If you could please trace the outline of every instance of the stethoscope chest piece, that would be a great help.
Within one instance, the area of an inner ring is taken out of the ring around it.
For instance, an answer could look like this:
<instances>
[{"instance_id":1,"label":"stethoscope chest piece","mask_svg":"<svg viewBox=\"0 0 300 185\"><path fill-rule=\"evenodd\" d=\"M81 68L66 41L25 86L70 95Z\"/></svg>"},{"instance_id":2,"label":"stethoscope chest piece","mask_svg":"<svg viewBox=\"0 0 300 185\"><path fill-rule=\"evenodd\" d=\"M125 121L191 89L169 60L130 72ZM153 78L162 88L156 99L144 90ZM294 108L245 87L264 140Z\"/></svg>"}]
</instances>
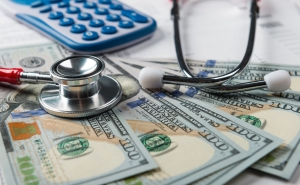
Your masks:
<instances>
[{"instance_id":1,"label":"stethoscope chest piece","mask_svg":"<svg viewBox=\"0 0 300 185\"><path fill-rule=\"evenodd\" d=\"M53 81L58 84L47 84L41 91L39 98L40 103L43 109L51 114L61 117L76 118L91 116L109 110L120 101L122 94L122 88L119 82L108 76L102 76L105 69L105 64L102 59L91 56L72 56L54 63L50 70L50 75Z\"/></svg>"}]
</instances>

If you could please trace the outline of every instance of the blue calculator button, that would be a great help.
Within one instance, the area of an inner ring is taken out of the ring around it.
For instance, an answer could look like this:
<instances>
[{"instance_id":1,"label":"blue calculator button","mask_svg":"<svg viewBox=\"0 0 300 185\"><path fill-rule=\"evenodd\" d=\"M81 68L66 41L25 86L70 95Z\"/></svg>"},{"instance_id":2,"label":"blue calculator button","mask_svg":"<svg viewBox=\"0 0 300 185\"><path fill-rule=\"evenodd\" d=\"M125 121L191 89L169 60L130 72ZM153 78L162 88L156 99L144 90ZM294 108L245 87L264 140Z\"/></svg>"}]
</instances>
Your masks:
<instances>
[{"instance_id":1,"label":"blue calculator button","mask_svg":"<svg viewBox=\"0 0 300 185\"><path fill-rule=\"evenodd\" d=\"M47 5L48 6L45 6L40 9L40 13L46 13L51 11L52 10L51 6Z\"/></svg>"},{"instance_id":2,"label":"blue calculator button","mask_svg":"<svg viewBox=\"0 0 300 185\"><path fill-rule=\"evenodd\" d=\"M104 25L104 21L103 21L99 19L93 19L91 20L90 21L89 26L94 27L100 27Z\"/></svg>"},{"instance_id":3,"label":"blue calculator button","mask_svg":"<svg viewBox=\"0 0 300 185\"><path fill-rule=\"evenodd\" d=\"M121 19L119 15L115 14L109 14L106 16L106 20L111 21L119 21Z\"/></svg>"},{"instance_id":4,"label":"blue calculator button","mask_svg":"<svg viewBox=\"0 0 300 185\"><path fill-rule=\"evenodd\" d=\"M71 14L75 14L80 12L80 9L77 7L71 6L67 8L67 13Z\"/></svg>"},{"instance_id":5,"label":"blue calculator button","mask_svg":"<svg viewBox=\"0 0 300 185\"><path fill-rule=\"evenodd\" d=\"M34 8L39 7L44 5L44 2L42 1L36 1L32 3L31 2L31 7Z\"/></svg>"},{"instance_id":6,"label":"blue calculator button","mask_svg":"<svg viewBox=\"0 0 300 185\"><path fill-rule=\"evenodd\" d=\"M96 3L92 2L85 2L84 4L84 8L93 9L91 8L96 8L97 7Z\"/></svg>"},{"instance_id":7,"label":"blue calculator button","mask_svg":"<svg viewBox=\"0 0 300 185\"><path fill-rule=\"evenodd\" d=\"M109 13L109 11L107 9L103 8L96 8L95 10L95 14L101 15L105 15Z\"/></svg>"},{"instance_id":8,"label":"blue calculator button","mask_svg":"<svg viewBox=\"0 0 300 185\"><path fill-rule=\"evenodd\" d=\"M110 9L115 10L122 10L123 9L122 5L118 4L110 4L109 7Z\"/></svg>"},{"instance_id":9,"label":"blue calculator button","mask_svg":"<svg viewBox=\"0 0 300 185\"><path fill-rule=\"evenodd\" d=\"M97 1L101 4L111 4L111 0L99 0Z\"/></svg>"},{"instance_id":10,"label":"blue calculator button","mask_svg":"<svg viewBox=\"0 0 300 185\"><path fill-rule=\"evenodd\" d=\"M71 18L61 18L59 24L59 25L64 26L69 26L74 24L74 20Z\"/></svg>"},{"instance_id":11,"label":"blue calculator button","mask_svg":"<svg viewBox=\"0 0 300 185\"><path fill-rule=\"evenodd\" d=\"M68 7L70 6L69 2L60 2L58 5L59 8L63 8Z\"/></svg>"},{"instance_id":12,"label":"blue calculator button","mask_svg":"<svg viewBox=\"0 0 300 185\"><path fill-rule=\"evenodd\" d=\"M92 19L92 15L88 13L79 13L77 18L80 20L88 20Z\"/></svg>"},{"instance_id":13,"label":"blue calculator button","mask_svg":"<svg viewBox=\"0 0 300 185\"><path fill-rule=\"evenodd\" d=\"M122 10L121 13L122 15L127 17L134 21L135 22L142 23L146 23L148 22L148 18L135 12L131 10Z\"/></svg>"},{"instance_id":14,"label":"blue calculator button","mask_svg":"<svg viewBox=\"0 0 300 185\"><path fill-rule=\"evenodd\" d=\"M76 3L79 3L86 2L86 0L75 0Z\"/></svg>"},{"instance_id":15,"label":"blue calculator button","mask_svg":"<svg viewBox=\"0 0 300 185\"><path fill-rule=\"evenodd\" d=\"M121 20L119 23L119 27L124 28L130 28L134 27L134 25L132 21L125 20Z\"/></svg>"},{"instance_id":16,"label":"blue calculator button","mask_svg":"<svg viewBox=\"0 0 300 185\"><path fill-rule=\"evenodd\" d=\"M101 33L106 34L113 34L117 32L117 29L113 26L103 26L101 30Z\"/></svg>"},{"instance_id":17,"label":"blue calculator button","mask_svg":"<svg viewBox=\"0 0 300 185\"><path fill-rule=\"evenodd\" d=\"M53 3L57 3L63 0L51 0L48 2Z\"/></svg>"},{"instance_id":18,"label":"blue calculator button","mask_svg":"<svg viewBox=\"0 0 300 185\"><path fill-rule=\"evenodd\" d=\"M63 17L63 14L60 12L54 12L56 11L52 12L49 14L49 19L53 19L54 20L59 19Z\"/></svg>"},{"instance_id":19,"label":"blue calculator button","mask_svg":"<svg viewBox=\"0 0 300 185\"><path fill-rule=\"evenodd\" d=\"M70 31L73 33L82 33L86 31L86 27L84 25L80 24L76 24L74 25L73 25Z\"/></svg>"},{"instance_id":20,"label":"blue calculator button","mask_svg":"<svg viewBox=\"0 0 300 185\"><path fill-rule=\"evenodd\" d=\"M88 32L84 32L82 39L85 40L94 40L98 38L99 36L97 32L91 31L86 31Z\"/></svg>"}]
</instances>

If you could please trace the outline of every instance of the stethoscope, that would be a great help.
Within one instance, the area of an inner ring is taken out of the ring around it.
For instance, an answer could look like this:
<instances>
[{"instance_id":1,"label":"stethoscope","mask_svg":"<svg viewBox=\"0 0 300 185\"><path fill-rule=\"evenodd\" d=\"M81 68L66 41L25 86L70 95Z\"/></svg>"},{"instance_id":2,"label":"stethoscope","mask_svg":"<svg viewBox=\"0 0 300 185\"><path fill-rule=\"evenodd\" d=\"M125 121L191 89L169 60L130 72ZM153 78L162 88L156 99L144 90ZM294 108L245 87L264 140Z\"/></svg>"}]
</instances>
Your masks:
<instances>
[{"instance_id":1,"label":"stethoscope","mask_svg":"<svg viewBox=\"0 0 300 185\"><path fill-rule=\"evenodd\" d=\"M8 69L4 68L0 68L0 81L15 84L20 84L24 82L36 84L39 83L47 83L42 89L39 96L39 101L42 108L49 113L59 117L76 118L91 116L101 113L110 109L116 105L120 100L122 96L122 88L119 82L112 77L103 75L105 68L105 64L103 59L92 56L82 55L84 56L71 56L58 61L51 66L49 75L29 72L25 72L20 68L14 68ZM227 74L221 76L209 78L198 78L194 77L187 66L183 56L180 42L178 21L179 17L179 13L177 1L173 1L172 16L174 21L175 43L179 65L186 77L170 76L164 75L163 71L152 68L146 68L142 69L139 75L139 81L142 86L146 88L156 88L160 87L165 83L201 87L203 90L215 93L226 93L250 90L261 88L266 88L270 91L280 92L290 88L291 80L287 71L276 71L268 74L264 77L264 81L258 81L238 84L236 85L222 85L243 72L249 61L252 53L254 42L256 19L258 15L258 9L256 0L252 0L251 11L251 24L248 45L245 55L239 66Z\"/></svg>"},{"instance_id":2,"label":"stethoscope","mask_svg":"<svg viewBox=\"0 0 300 185\"><path fill-rule=\"evenodd\" d=\"M120 100L122 96L122 88L119 82L112 77L103 75L105 68L105 64L103 59L92 56L82 55L84 56L71 56L58 61L51 66L49 75L29 72L24 72L22 68L0 68L0 81L18 85L24 82L34 84L39 84L47 83L42 89L39 95L39 101L42 108L49 113L56 116L70 118L77 118L90 116L98 114L108 110L115 106Z\"/></svg>"},{"instance_id":3,"label":"stethoscope","mask_svg":"<svg viewBox=\"0 0 300 185\"><path fill-rule=\"evenodd\" d=\"M145 88L159 88L163 86L163 84L171 84L189 86L199 87L203 91L214 93L229 93L252 90L256 89L265 88L269 91L275 92L279 92L287 90L290 86L291 82L290 76L288 72L283 70L279 70L265 75L263 81L256 81L236 84L234 85L224 85L225 82L228 82L233 79L237 76L241 74L247 66L251 57L253 49L255 37L256 21L259 14L259 8L257 4L257 0L252 0L251 3L250 15L251 19L247 48L243 58L241 62L237 67L227 74L215 77L207 78L201 78L195 77L189 69L183 56L180 38L179 27L179 9L178 5L177 0L173 0L173 7L171 13L173 21L174 29L174 36L175 46L177 57L178 63L185 77L181 76L171 76L165 75L162 70L149 67L143 68L140 72L139 77L139 81L141 85Z\"/></svg>"}]
</instances>

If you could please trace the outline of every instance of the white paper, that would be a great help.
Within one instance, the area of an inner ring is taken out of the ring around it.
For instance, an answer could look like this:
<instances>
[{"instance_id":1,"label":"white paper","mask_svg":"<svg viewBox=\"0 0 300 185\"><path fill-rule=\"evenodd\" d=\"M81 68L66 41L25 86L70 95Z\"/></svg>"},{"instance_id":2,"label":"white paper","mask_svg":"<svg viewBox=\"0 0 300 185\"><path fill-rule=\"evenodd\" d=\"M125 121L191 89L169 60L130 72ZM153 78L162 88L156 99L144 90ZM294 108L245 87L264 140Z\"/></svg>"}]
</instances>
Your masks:
<instances>
[{"instance_id":1,"label":"white paper","mask_svg":"<svg viewBox=\"0 0 300 185\"><path fill-rule=\"evenodd\" d=\"M200 0L190 0L185 2L181 8L180 31L183 50L186 57L202 60L212 59L229 61L228 60L234 61L241 60L246 49L250 23L249 12L249 6L245 7L235 3L239 0L208 1ZM300 17L299 12L292 1L272 0L264 0L260 2L260 17L257 24L255 45L252 57L251 62L258 62L279 63L300 65L300 29L292 25L300 23ZM172 4L170 1L160 0L132 0L127 3L154 17L158 24L158 29L152 38L135 46L125 49L115 55L139 58L176 58L173 36L173 25L170 16L170 11ZM274 31L282 32L286 31L285 35L273 35ZM299 19L299 21L291 23L291 16L295 19ZM281 26L273 27L269 26L276 22ZM144 3L148 6L137 6ZM291 44L289 39L296 43ZM299 48L297 43L299 38Z\"/></svg>"},{"instance_id":2,"label":"white paper","mask_svg":"<svg viewBox=\"0 0 300 185\"><path fill-rule=\"evenodd\" d=\"M30 46L48 44L53 42L35 31L20 23L8 16L1 10L1 4L0 6L0 18L1 16L0 23L0 50L5 49L9 49L13 48Z\"/></svg>"}]
</instances>

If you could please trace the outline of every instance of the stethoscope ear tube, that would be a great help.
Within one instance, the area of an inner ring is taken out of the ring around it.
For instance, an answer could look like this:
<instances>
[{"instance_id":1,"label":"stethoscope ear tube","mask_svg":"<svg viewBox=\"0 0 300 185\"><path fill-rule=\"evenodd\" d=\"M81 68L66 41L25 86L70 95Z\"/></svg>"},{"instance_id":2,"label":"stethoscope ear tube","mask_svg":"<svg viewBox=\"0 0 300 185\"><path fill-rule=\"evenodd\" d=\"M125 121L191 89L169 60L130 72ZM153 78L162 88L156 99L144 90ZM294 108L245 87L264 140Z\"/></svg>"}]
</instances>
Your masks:
<instances>
[{"instance_id":1,"label":"stethoscope ear tube","mask_svg":"<svg viewBox=\"0 0 300 185\"><path fill-rule=\"evenodd\" d=\"M262 88L266 88L270 91L274 92L285 91L290 87L291 81L289 74L285 71L276 71L265 76L264 81L259 81L249 82L232 85L224 85L224 83L228 81L241 74L247 66L251 57L254 45L256 24L256 20L258 16L259 11L259 7L257 5L257 0L252 0L250 14L251 19L249 36L248 41L247 48L243 58L240 64L233 70L227 74L215 77L207 78L202 78L194 77L192 73L189 69L184 58L182 50L181 45L178 19L179 21L179 10L177 1L173 0L173 7L171 11L174 27L174 40L178 63L185 77L164 75L163 71L152 68L146 68L142 69L139 76L139 80L141 85L146 88L158 88L163 86L163 84L172 84L190 86L200 87L201 90L213 93L229 93L252 90Z\"/></svg>"},{"instance_id":2,"label":"stethoscope ear tube","mask_svg":"<svg viewBox=\"0 0 300 185\"><path fill-rule=\"evenodd\" d=\"M271 79L267 77L268 80L262 81L249 82L235 85L224 85L224 83L228 81L241 74L247 66L251 57L253 51L255 36L256 24L256 20L259 15L259 8L257 5L257 0L252 0L250 12L251 21L247 47L246 51L242 60L240 64L233 70L227 74L215 77L207 78L202 78L194 77L192 73L189 69L184 58L181 46L179 27L179 10L177 0L173 0L173 7L171 11L174 27L174 40L178 63L185 77L171 76L163 75L161 81L162 82L154 82L157 84L161 83L182 85L191 86L201 87L201 90L210 92L215 93L227 93L243 91L251 90L261 88L267 88L271 91L276 91L276 92L288 89L290 83L290 79L289 75L283 75L289 73L280 73L279 76L283 76L282 80L286 85L282 85L275 82L278 88L270 84ZM150 83L146 83L147 85Z\"/></svg>"},{"instance_id":3,"label":"stethoscope ear tube","mask_svg":"<svg viewBox=\"0 0 300 185\"><path fill-rule=\"evenodd\" d=\"M163 84L169 84L189 86L199 87L201 90L212 93L231 93L258 89L265 88L271 92L281 92L286 90L290 88L291 82L290 74L286 71L282 70L275 71L268 74L264 77L264 80L251 82L241 83L233 85L227 85L211 86L212 83L207 83L207 81L202 82L197 80L200 78L192 78L176 76L171 76L165 75L164 71L154 68L150 67L146 67L141 70L139 74L139 81L142 87L147 88L159 88L163 87ZM207 78L208 81L212 78Z\"/></svg>"}]
</instances>

